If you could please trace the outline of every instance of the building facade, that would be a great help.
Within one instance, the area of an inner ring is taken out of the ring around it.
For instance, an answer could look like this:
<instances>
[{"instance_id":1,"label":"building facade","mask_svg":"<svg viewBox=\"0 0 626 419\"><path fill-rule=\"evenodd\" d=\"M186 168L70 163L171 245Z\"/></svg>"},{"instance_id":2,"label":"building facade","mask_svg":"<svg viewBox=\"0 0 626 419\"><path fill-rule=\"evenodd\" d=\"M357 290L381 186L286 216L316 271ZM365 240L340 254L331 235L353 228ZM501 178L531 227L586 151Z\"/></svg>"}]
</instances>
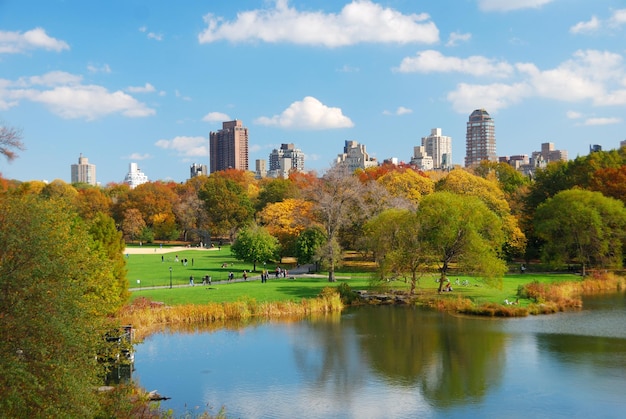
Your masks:
<instances>
[{"instance_id":1,"label":"building facade","mask_svg":"<svg viewBox=\"0 0 626 419\"><path fill-rule=\"evenodd\" d=\"M84 183L96 186L96 165L88 163L88 158L82 156L82 153L81 153L78 160L78 164L71 164L71 183Z\"/></svg>"},{"instance_id":2,"label":"building facade","mask_svg":"<svg viewBox=\"0 0 626 419\"><path fill-rule=\"evenodd\" d=\"M210 163L210 172L213 173L219 171L230 169L244 170L245 171L249 170L249 151L248 144L249 138L248 129L242 125L241 120L223 122L223 128L216 132L211 132L209 141Z\"/></svg>"},{"instance_id":3,"label":"building facade","mask_svg":"<svg viewBox=\"0 0 626 419\"><path fill-rule=\"evenodd\" d=\"M193 178L202 175L208 176L208 170L207 165L195 163L190 166L190 178Z\"/></svg>"},{"instance_id":4,"label":"building facade","mask_svg":"<svg viewBox=\"0 0 626 419\"><path fill-rule=\"evenodd\" d=\"M434 167L434 161L433 157L428 154L426 150L425 146L415 146L413 155L411 159L410 164L414 166L420 170L425 171L432 170Z\"/></svg>"},{"instance_id":5,"label":"building facade","mask_svg":"<svg viewBox=\"0 0 626 419\"><path fill-rule=\"evenodd\" d=\"M465 167L470 167L478 165L483 161L497 162L498 158L496 152L495 124L493 119L485 109L477 109L472 112L467 123L466 140L466 148Z\"/></svg>"},{"instance_id":6,"label":"building facade","mask_svg":"<svg viewBox=\"0 0 626 419\"><path fill-rule=\"evenodd\" d=\"M139 185L146 183L149 181L147 176L138 168L137 163L129 163L129 171L125 177L124 182L129 185L132 190Z\"/></svg>"},{"instance_id":7,"label":"building facade","mask_svg":"<svg viewBox=\"0 0 626 419\"><path fill-rule=\"evenodd\" d=\"M351 172L357 169L364 169L378 165L376 158L371 158L366 151L366 146L362 144L358 144L358 142L353 140L346 140L343 154L339 154L335 161L336 164L345 166Z\"/></svg>"},{"instance_id":8,"label":"building facade","mask_svg":"<svg viewBox=\"0 0 626 419\"><path fill-rule=\"evenodd\" d=\"M304 172L304 165L305 157L303 152L292 144L281 144L281 147L272 151L269 156L269 171L268 176L286 178L291 171L295 171Z\"/></svg>"},{"instance_id":9,"label":"building facade","mask_svg":"<svg viewBox=\"0 0 626 419\"><path fill-rule=\"evenodd\" d=\"M257 179L261 179L266 177L267 175L267 161L263 159L258 159L256 160L255 161L255 176Z\"/></svg>"},{"instance_id":10,"label":"building facade","mask_svg":"<svg viewBox=\"0 0 626 419\"><path fill-rule=\"evenodd\" d=\"M422 145L427 155L432 157L433 165L433 169L447 170L452 168L452 139L448 136L443 136L441 128L433 128L430 135L426 137L422 137Z\"/></svg>"}]
</instances>

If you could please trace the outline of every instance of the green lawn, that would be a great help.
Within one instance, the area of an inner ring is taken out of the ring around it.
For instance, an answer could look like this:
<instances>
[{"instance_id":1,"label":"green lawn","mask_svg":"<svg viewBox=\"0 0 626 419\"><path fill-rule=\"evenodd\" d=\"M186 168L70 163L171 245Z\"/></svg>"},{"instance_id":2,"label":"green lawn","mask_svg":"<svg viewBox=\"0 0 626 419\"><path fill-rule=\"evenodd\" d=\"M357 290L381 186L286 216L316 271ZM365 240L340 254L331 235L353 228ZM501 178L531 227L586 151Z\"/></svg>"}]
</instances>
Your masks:
<instances>
[{"instance_id":1,"label":"green lawn","mask_svg":"<svg viewBox=\"0 0 626 419\"><path fill-rule=\"evenodd\" d=\"M163 253L163 263L160 254L132 254L127 257L128 276L133 299L142 296L169 304L200 304L208 302L229 302L251 298L259 302L270 301L299 300L314 297L326 286L337 286L345 281L353 290L369 289L371 272L337 271L337 282L329 283L326 277L295 276L295 279L275 278L272 272L276 268L276 263L269 263L265 266L270 272L270 280L266 283L261 283L257 278L264 265L257 266L257 273L250 273L251 278L246 282L238 282L217 284L217 281L226 280L229 272L233 272L236 278L241 278L243 270L252 271L252 264L234 260L227 245L218 250L185 250L181 252ZM527 274L509 274L504 278L502 289L490 287L478 279L464 276L454 276L450 278L454 292L440 294L445 298L467 297L478 303L487 302L503 303L505 299L515 301L518 285L535 281L546 282L580 280L580 276L565 274L525 273ZM436 274L421 279L418 292L433 293L437 290ZM170 265L172 269L172 284L187 286L162 289L145 289L154 286L170 286ZM392 281L389 286L396 289L408 289L408 285L401 281ZM212 286L200 285L203 275L211 275L213 282ZM469 280L469 286L455 285L457 277L460 281ZM190 274L194 276L196 286L188 286ZM188 258L188 264L184 267L180 260ZM180 262L174 262L177 255ZM222 269L222 264L228 265ZM527 302L519 301L522 305Z\"/></svg>"}]
</instances>

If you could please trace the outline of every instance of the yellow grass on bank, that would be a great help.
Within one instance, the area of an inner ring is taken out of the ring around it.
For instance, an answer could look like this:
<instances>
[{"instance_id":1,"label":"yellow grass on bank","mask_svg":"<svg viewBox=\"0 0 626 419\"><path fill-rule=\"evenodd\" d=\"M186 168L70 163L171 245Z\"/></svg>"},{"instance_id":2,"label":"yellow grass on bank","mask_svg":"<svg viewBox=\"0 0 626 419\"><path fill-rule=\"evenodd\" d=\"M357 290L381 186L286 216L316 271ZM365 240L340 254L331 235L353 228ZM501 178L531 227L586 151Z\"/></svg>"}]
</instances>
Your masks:
<instances>
[{"instance_id":1,"label":"yellow grass on bank","mask_svg":"<svg viewBox=\"0 0 626 419\"><path fill-rule=\"evenodd\" d=\"M549 314L582 307L582 295L586 295L610 292L618 292L626 289L626 279L609 272L596 272L581 281L574 281L551 283L532 282L521 287L518 292L518 298L527 299L532 301L528 306L506 305L492 303L475 304L471 299L459 297L455 299L432 299L428 301L427 305L437 310L450 311L466 314L480 315L492 317L524 317L530 314Z\"/></svg>"},{"instance_id":2,"label":"yellow grass on bank","mask_svg":"<svg viewBox=\"0 0 626 419\"><path fill-rule=\"evenodd\" d=\"M192 304L172 306L156 303L144 298L139 298L120 312L117 319L123 324L132 324L138 336L145 336L150 331L165 325L196 324L219 322L230 320L246 320L252 318L272 318L288 316L302 317L316 313L340 312L344 307L338 292L327 292L314 299L303 299L299 302L290 301L274 302L263 302L259 303L252 299L244 301L201 304Z\"/></svg>"}]
</instances>

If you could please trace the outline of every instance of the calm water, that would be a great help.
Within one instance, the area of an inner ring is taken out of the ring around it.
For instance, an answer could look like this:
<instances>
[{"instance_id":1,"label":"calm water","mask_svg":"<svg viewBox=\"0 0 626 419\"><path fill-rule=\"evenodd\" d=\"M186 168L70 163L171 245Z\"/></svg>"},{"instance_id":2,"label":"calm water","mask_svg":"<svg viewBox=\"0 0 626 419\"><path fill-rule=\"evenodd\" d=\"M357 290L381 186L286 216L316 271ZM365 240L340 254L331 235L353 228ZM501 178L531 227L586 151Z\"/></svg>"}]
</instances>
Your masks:
<instances>
[{"instance_id":1,"label":"calm water","mask_svg":"<svg viewBox=\"0 0 626 419\"><path fill-rule=\"evenodd\" d=\"M340 315L295 322L272 322L208 331L201 330L154 334L137 347L134 378L145 388L172 398L161 405L179 414L206 410L216 414L223 405L229 418L351 418L520 417L573 418L626 417L626 300L624 295L586 299L584 311L518 319L487 319L460 317L408 307L373 307L351 310Z\"/></svg>"}]
</instances>

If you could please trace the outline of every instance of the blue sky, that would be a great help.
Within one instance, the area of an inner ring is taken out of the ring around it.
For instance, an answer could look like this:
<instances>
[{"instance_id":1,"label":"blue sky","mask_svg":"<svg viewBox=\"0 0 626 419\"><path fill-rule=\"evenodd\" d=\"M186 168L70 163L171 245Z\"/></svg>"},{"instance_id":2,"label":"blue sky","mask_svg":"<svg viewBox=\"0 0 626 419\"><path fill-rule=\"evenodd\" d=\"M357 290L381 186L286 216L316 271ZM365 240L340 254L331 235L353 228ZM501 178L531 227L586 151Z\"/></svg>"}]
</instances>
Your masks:
<instances>
[{"instance_id":1,"label":"blue sky","mask_svg":"<svg viewBox=\"0 0 626 419\"><path fill-rule=\"evenodd\" d=\"M191 163L208 163L208 132L220 129L222 121L239 118L250 131L250 168L282 143L293 143L306 154L306 170L325 171L349 139L366 145L369 153L380 160L392 157L409 162L415 146L436 127L452 138L454 164L464 164L466 120L473 109L484 108L495 118L498 155L531 154L545 141L569 152L570 158L587 154L591 143L607 149L617 148L626 135L626 2L619 0L307 0L169 1L149 0L0 0L0 118L8 125L22 129L26 150L13 162L0 161L0 171L6 179L70 181L70 165L77 162L80 152L97 166L97 180L103 184L122 181L132 161L152 180L186 181Z\"/></svg>"}]
</instances>

